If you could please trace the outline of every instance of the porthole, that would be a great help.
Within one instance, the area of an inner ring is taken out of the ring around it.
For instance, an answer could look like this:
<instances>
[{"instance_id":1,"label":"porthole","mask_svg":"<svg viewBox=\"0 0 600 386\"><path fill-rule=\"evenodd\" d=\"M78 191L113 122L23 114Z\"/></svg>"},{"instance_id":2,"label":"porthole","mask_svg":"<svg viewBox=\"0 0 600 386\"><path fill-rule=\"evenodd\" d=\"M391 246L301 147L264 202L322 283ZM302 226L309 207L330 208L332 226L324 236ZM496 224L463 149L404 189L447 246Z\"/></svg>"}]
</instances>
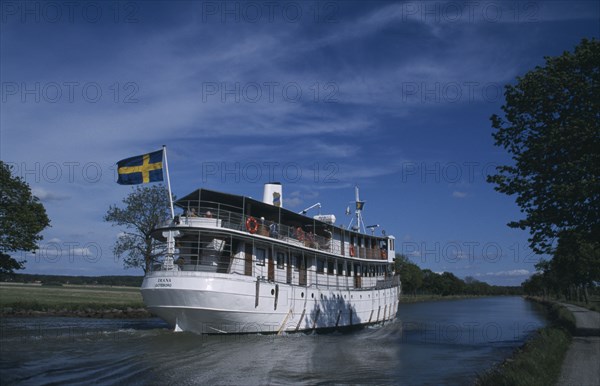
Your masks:
<instances>
[{"instance_id":1,"label":"porthole","mask_svg":"<svg viewBox=\"0 0 600 386\"><path fill-rule=\"evenodd\" d=\"M275 294L275 290L273 288L271 291L271 295L274 295Z\"/></svg>"},{"instance_id":2,"label":"porthole","mask_svg":"<svg viewBox=\"0 0 600 386\"><path fill-rule=\"evenodd\" d=\"M301 292L301 298L304 298L304 292Z\"/></svg>"},{"instance_id":3,"label":"porthole","mask_svg":"<svg viewBox=\"0 0 600 386\"><path fill-rule=\"evenodd\" d=\"M314 293L312 293L311 296L311 298L314 298Z\"/></svg>"}]
</instances>

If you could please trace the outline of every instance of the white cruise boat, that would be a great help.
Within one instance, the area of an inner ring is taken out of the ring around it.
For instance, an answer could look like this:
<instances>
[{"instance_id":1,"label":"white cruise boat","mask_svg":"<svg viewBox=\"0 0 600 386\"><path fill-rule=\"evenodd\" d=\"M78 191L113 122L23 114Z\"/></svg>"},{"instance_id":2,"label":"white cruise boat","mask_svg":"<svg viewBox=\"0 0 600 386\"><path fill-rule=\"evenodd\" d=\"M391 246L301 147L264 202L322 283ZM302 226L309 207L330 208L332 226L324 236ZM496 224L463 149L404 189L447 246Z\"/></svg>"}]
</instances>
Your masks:
<instances>
[{"instance_id":1,"label":"white cruise boat","mask_svg":"<svg viewBox=\"0 0 600 386\"><path fill-rule=\"evenodd\" d=\"M145 276L141 290L143 299L149 310L169 323L177 331L190 331L198 333L276 333L326 329L337 329L382 323L393 320L397 312L400 293L400 279L393 269L395 238L389 235L376 236L360 232L362 206L356 189L356 223L349 229L334 225L335 215L309 217L283 208L282 187L277 183L266 184L262 202L251 198L203 189L192 192L174 203L185 212L170 223L154 232L152 236L167 243L167 254Z\"/></svg>"}]
</instances>

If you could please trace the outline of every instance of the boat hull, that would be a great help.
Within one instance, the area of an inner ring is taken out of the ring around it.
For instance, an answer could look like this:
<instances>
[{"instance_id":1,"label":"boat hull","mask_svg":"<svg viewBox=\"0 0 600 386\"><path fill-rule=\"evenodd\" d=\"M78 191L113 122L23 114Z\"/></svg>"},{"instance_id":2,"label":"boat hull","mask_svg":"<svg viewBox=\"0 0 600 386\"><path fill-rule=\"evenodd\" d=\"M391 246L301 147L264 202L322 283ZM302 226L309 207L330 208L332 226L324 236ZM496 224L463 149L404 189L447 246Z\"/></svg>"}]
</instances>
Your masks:
<instances>
[{"instance_id":1,"label":"boat hull","mask_svg":"<svg viewBox=\"0 0 600 386\"><path fill-rule=\"evenodd\" d=\"M167 322L176 330L189 331L197 333L276 333L350 327L381 323L393 320L398 310L399 286L358 290L353 288L348 290L301 286L267 281L261 278L238 275L203 272L168 271L156 271L148 274L145 278L141 290L143 299L149 310Z\"/></svg>"}]
</instances>

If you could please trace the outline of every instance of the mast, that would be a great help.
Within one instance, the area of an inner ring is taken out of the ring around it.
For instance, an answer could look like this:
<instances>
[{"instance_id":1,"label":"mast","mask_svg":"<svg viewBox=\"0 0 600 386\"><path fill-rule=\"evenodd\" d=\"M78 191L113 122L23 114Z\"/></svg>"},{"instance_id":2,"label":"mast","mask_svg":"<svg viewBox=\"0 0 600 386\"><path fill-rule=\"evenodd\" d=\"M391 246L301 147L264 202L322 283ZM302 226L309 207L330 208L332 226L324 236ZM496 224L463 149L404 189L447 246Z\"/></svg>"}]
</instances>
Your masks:
<instances>
[{"instance_id":1,"label":"mast","mask_svg":"<svg viewBox=\"0 0 600 386\"><path fill-rule=\"evenodd\" d=\"M169 172L167 158L166 145L163 145L163 154L165 165L166 176L167 180L167 184L169 200L172 218L173 220L175 216L174 213L174 208L173 204L171 188Z\"/></svg>"},{"instance_id":2,"label":"mast","mask_svg":"<svg viewBox=\"0 0 600 386\"><path fill-rule=\"evenodd\" d=\"M364 205L364 201L360 201L359 193L359 189L357 185L355 185L355 218L353 217L350 222L348 228L354 230L358 232L366 233L364 223L362 217L362 210ZM356 219L356 225L352 226L354 219Z\"/></svg>"}]
</instances>

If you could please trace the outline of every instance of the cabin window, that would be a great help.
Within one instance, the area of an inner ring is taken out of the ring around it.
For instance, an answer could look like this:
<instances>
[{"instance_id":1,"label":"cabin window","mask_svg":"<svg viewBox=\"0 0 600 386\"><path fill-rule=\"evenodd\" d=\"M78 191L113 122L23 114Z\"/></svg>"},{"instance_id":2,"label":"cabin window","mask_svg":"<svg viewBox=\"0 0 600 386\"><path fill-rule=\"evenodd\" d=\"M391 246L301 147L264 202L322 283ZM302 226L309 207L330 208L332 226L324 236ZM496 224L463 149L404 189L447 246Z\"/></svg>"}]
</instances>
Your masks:
<instances>
[{"instance_id":1,"label":"cabin window","mask_svg":"<svg viewBox=\"0 0 600 386\"><path fill-rule=\"evenodd\" d=\"M338 262L337 267L337 274L338 276L343 275L343 262Z\"/></svg>"},{"instance_id":2,"label":"cabin window","mask_svg":"<svg viewBox=\"0 0 600 386\"><path fill-rule=\"evenodd\" d=\"M294 265L294 269L295 271L299 271L300 266L302 261L302 257L299 255L294 255L293 258Z\"/></svg>"},{"instance_id":3,"label":"cabin window","mask_svg":"<svg viewBox=\"0 0 600 386\"><path fill-rule=\"evenodd\" d=\"M334 273L334 261L330 259L329 258L327 265L327 272L329 275L333 275Z\"/></svg>"},{"instance_id":4,"label":"cabin window","mask_svg":"<svg viewBox=\"0 0 600 386\"><path fill-rule=\"evenodd\" d=\"M256 253L257 265L263 266L265 265L266 251L264 248L256 248Z\"/></svg>"},{"instance_id":5,"label":"cabin window","mask_svg":"<svg viewBox=\"0 0 600 386\"><path fill-rule=\"evenodd\" d=\"M277 260L277 267L278 269L282 269L284 268L285 254L282 252L277 252L276 258Z\"/></svg>"},{"instance_id":6,"label":"cabin window","mask_svg":"<svg viewBox=\"0 0 600 386\"><path fill-rule=\"evenodd\" d=\"M317 261L317 273L324 273L325 262L324 259L318 258Z\"/></svg>"}]
</instances>

